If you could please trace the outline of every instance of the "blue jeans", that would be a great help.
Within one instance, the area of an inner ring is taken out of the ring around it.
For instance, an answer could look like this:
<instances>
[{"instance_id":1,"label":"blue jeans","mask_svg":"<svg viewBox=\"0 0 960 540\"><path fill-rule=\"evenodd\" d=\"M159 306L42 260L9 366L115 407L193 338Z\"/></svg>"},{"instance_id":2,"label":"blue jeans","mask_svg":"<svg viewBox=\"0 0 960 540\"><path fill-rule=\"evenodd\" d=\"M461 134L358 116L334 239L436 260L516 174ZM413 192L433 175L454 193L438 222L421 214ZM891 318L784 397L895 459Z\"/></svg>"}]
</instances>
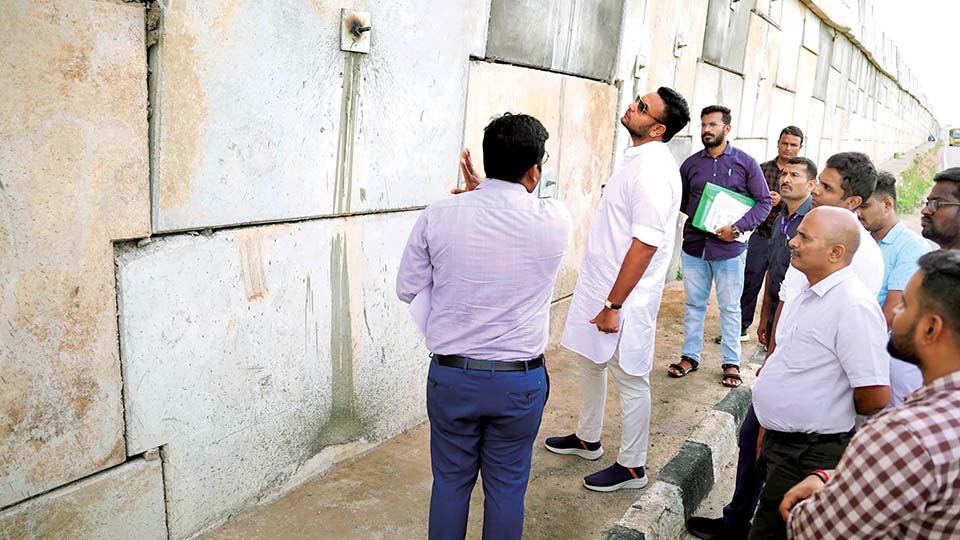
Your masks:
<instances>
[{"instance_id":1,"label":"blue jeans","mask_svg":"<svg viewBox=\"0 0 960 540\"><path fill-rule=\"evenodd\" d=\"M483 540L520 540L523 527L524 499L529 477L533 444L538 431L547 394L546 366L527 371L503 372L481 371L441 366L432 361L427 381L427 409L430 422L430 442L433 479L429 517L429 540L464 540L466 533L470 497L479 472L483 477L484 503Z\"/></svg>"},{"instance_id":2,"label":"blue jeans","mask_svg":"<svg viewBox=\"0 0 960 540\"><path fill-rule=\"evenodd\" d=\"M709 261L683 253L681 257L684 288L686 295L684 323L685 339L680 353L699 362L703 343L704 323L709 296L713 283L716 282L716 291L720 314L722 363L739 366L741 349L739 338L741 331L741 314L740 299L743 291L746 255L746 250L738 256L729 259Z\"/></svg>"}]
</instances>

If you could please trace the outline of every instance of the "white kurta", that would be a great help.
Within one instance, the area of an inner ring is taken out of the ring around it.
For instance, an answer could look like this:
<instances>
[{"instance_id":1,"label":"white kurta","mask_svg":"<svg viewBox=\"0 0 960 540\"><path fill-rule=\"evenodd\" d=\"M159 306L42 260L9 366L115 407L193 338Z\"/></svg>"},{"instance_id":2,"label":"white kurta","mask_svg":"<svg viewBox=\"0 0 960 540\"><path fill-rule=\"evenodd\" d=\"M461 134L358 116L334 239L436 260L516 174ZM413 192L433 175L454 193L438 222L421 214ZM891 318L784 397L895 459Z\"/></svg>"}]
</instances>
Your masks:
<instances>
[{"instance_id":1,"label":"white kurta","mask_svg":"<svg viewBox=\"0 0 960 540\"><path fill-rule=\"evenodd\" d=\"M623 161L617 165L604 189L599 206L592 219L585 252L561 341L561 345L597 363L607 363L617 351L621 368L630 375L645 375L652 369L657 317L666 275L674 249L681 194L681 180L676 162L665 143L651 142L626 149ZM589 321L600 312L615 281L633 238L658 248L641 279L625 301L620 313L620 332L609 334L599 332Z\"/></svg>"}]
</instances>

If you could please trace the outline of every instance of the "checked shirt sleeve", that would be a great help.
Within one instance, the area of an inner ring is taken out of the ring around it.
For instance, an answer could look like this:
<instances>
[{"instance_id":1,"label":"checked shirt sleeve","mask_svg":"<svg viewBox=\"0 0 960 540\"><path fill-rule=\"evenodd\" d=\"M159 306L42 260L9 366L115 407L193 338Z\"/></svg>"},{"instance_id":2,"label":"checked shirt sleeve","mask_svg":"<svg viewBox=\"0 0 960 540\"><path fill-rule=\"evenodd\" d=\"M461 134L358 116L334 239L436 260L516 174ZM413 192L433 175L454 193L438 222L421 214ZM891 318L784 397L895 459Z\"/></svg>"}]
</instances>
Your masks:
<instances>
[{"instance_id":1,"label":"checked shirt sleeve","mask_svg":"<svg viewBox=\"0 0 960 540\"><path fill-rule=\"evenodd\" d=\"M900 538L894 533L916 512L923 509L936 489L936 476L932 474L932 459L917 437L903 421L879 418L867 423L851 441L829 483L819 492L793 509L788 524L788 537L792 540L835 540L857 538Z\"/></svg>"}]
</instances>

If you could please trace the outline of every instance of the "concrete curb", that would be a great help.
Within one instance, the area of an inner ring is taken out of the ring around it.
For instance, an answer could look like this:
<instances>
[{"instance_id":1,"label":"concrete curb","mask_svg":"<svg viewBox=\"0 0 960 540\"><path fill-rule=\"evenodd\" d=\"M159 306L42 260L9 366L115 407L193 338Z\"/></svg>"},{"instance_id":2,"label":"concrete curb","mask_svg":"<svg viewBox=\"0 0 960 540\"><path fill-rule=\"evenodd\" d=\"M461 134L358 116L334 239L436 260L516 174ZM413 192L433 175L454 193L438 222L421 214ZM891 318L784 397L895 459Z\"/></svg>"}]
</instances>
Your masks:
<instances>
[{"instance_id":1,"label":"concrete curb","mask_svg":"<svg viewBox=\"0 0 960 540\"><path fill-rule=\"evenodd\" d=\"M737 450L738 429L751 403L752 395L748 387L742 386L730 391L701 421L674 456L661 470L658 478L626 512L623 516L608 532L607 540L674 540L682 534L686 518L690 517L713 487L720 468L730 461Z\"/></svg>"}]
</instances>

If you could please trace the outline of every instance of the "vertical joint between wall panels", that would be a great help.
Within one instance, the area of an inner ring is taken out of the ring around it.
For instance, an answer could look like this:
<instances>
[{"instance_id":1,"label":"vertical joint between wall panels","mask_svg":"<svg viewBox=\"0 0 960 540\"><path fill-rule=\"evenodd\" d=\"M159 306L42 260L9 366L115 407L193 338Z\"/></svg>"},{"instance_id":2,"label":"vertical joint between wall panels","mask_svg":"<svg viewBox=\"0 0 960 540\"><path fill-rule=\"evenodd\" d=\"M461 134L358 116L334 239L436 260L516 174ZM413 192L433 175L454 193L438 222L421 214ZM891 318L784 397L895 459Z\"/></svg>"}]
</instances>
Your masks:
<instances>
[{"instance_id":1,"label":"vertical joint between wall panels","mask_svg":"<svg viewBox=\"0 0 960 540\"><path fill-rule=\"evenodd\" d=\"M148 128L147 142L148 162L148 177L150 201L150 228L151 234L158 229L159 211L157 168L158 148L161 109L159 105L158 90L161 80L160 65L161 43L163 31L163 21L161 4L159 0L152 0L147 4L145 21L147 70L147 106Z\"/></svg>"}]
</instances>

